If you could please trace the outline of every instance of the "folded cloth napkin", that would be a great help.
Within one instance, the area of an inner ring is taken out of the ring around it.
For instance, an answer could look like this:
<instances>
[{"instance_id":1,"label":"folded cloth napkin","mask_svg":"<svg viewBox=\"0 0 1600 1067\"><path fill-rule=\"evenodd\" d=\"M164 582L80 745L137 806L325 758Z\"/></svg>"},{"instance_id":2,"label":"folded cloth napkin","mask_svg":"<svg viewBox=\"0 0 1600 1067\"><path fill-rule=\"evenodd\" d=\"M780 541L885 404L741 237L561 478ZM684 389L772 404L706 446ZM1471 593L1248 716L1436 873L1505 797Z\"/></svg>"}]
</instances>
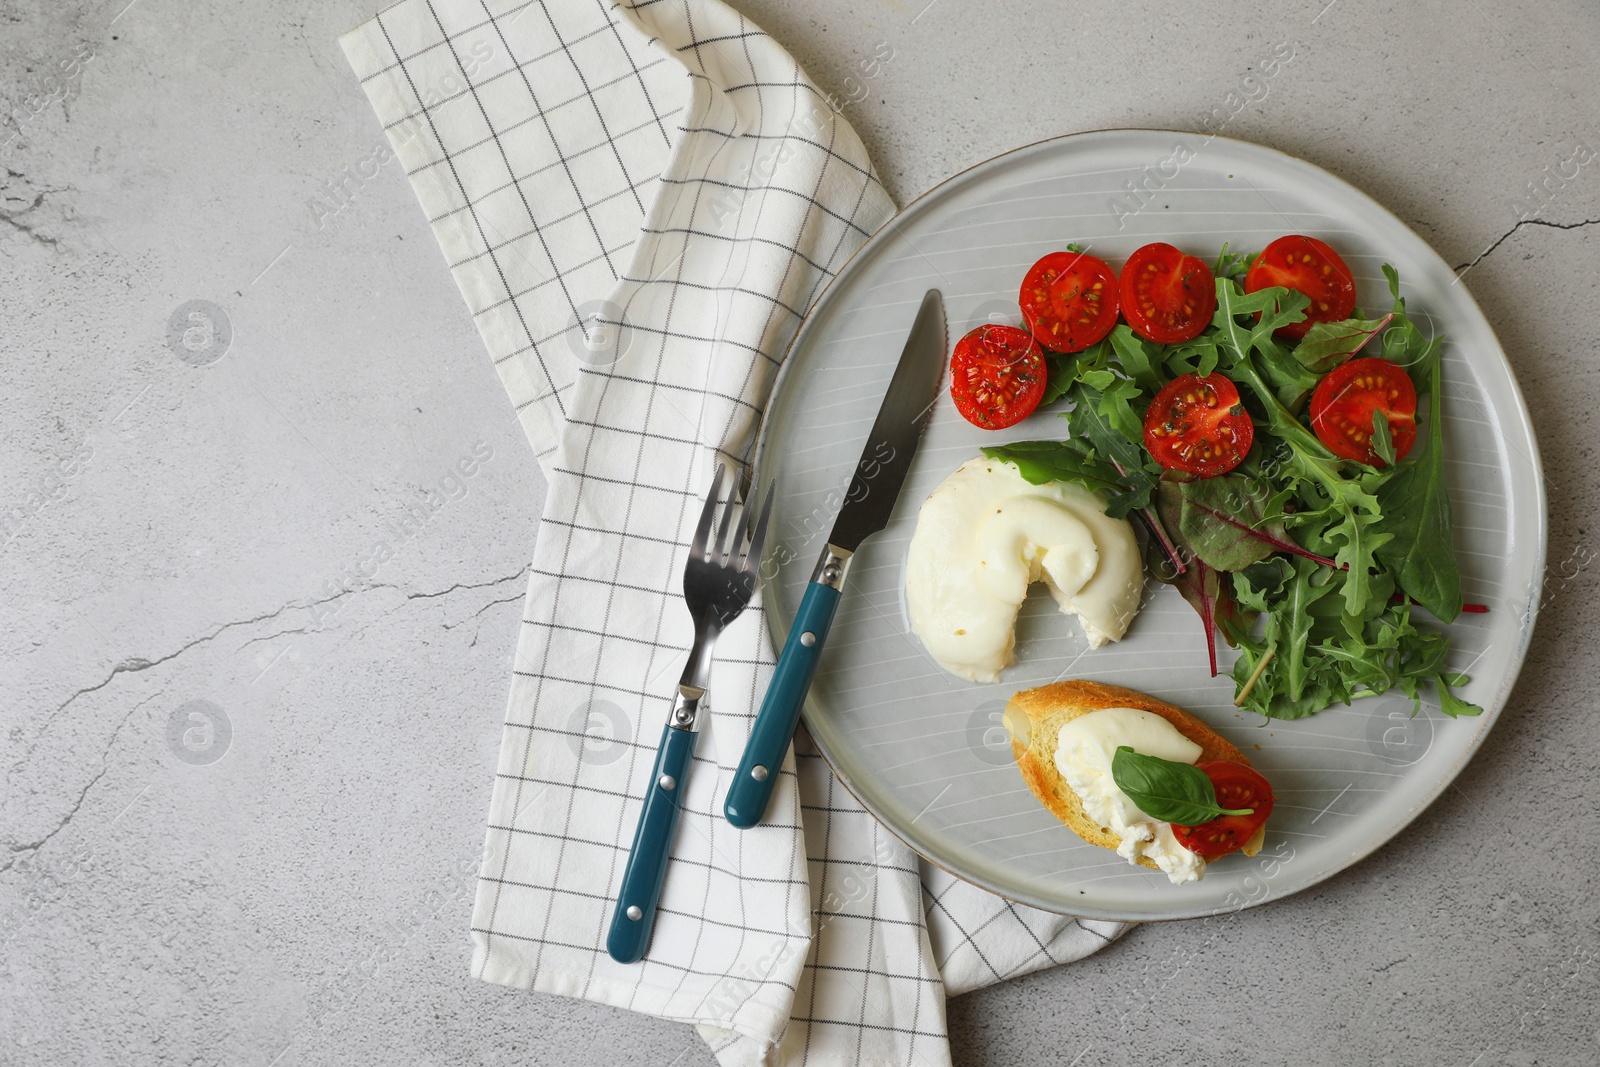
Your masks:
<instances>
[{"instance_id":1,"label":"folded cloth napkin","mask_svg":"<svg viewBox=\"0 0 1600 1067\"><path fill-rule=\"evenodd\" d=\"M1119 924L1081 922L1013 905L925 864L857 805L801 736L762 827L740 832L724 822L720 806L771 671L772 655L758 601L720 638L708 696L712 711L690 778L652 945L642 964L617 965L603 944L659 732L693 632L679 592L686 546L715 462L744 463L776 369L806 309L850 254L895 211L855 133L780 46L719 0L532 0L403 0L341 40L413 186L549 482L524 609L472 923L473 974L490 981L583 998L697 1024L722 1063L949 1063L944 997L1091 953L1124 932Z\"/></svg>"}]
</instances>

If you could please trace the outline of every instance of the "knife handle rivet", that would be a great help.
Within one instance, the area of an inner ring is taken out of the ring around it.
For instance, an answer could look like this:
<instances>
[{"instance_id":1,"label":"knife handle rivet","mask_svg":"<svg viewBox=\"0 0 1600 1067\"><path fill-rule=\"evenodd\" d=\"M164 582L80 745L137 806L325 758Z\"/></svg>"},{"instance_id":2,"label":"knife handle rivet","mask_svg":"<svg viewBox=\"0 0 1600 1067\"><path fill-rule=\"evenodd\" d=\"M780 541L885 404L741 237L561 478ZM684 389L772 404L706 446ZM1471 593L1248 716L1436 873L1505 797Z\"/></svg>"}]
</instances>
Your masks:
<instances>
[{"instance_id":1,"label":"knife handle rivet","mask_svg":"<svg viewBox=\"0 0 1600 1067\"><path fill-rule=\"evenodd\" d=\"M639 921L642 917L642 910L636 905L630 905L626 910L625 914L630 921Z\"/></svg>"},{"instance_id":2,"label":"knife handle rivet","mask_svg":"<svg viewBox=\"0 0 1600 1067\"><path fill-rule=\"evenodd\" d=\"M675 789L676 783L675 778L670 775L663 774L658 780L658 784L660 788L666 791L671 791Z\"/></svg>"},{"instance_id":3,"label":"knife handle rivet","mask_svg":"<svg viewBox=\"0 0 1600 1067\"><path fill-rule=\"evenodd\" d=\"M830 562L825 567L823 571L823 576L826 584L832 585L840 580L841 570L838 564Z\"/></svg>"},{"instance_id":4,"label":"knife handle rivet","mask_svg":"<svg viewBox=\"0 0 1600 1067\"><path fill-rule=\"evenodd\" d=\"M768 774L768 769L762 765L757 765L752 768L750 773L752 778L758 782L767 780Z\"/></svg>"},{"instance_id":5,"label":"knife handle rivet","mask_svg":"<svg viewBox=\"0 0 1600 1067\"><path fill-rule=\"evenodd\" d=\"M809 648L815 645L816 641L816 637L814 633L810 631L805 631L800 636L800 643L804 646Z\"/></svg>"}]
</instances>

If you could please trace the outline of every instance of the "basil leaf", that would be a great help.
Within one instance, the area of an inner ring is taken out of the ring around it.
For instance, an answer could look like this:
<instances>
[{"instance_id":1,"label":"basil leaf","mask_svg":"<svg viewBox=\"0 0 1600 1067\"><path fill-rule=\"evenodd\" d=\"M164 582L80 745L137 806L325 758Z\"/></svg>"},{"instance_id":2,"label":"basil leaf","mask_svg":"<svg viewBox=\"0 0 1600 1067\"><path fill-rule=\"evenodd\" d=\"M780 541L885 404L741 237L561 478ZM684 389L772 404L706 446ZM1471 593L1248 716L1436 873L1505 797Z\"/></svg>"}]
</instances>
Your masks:
<instances>
[{"instance_id":1,"label":"basil leaf","mask_svg":"<svg viewBox=\"0 0 1600 1067\"><path fill-rule=\"evenodd\" d=\"M1217 803L1213 785L1205 773L1193 765L1139 753L1124 744L1117 748L1112 761L1113 782L1139 809L1152 818L1182 826L1197 826L1222 815L1249 815L1254 809L1223 809Z\"/></svg>"}]
</instances>

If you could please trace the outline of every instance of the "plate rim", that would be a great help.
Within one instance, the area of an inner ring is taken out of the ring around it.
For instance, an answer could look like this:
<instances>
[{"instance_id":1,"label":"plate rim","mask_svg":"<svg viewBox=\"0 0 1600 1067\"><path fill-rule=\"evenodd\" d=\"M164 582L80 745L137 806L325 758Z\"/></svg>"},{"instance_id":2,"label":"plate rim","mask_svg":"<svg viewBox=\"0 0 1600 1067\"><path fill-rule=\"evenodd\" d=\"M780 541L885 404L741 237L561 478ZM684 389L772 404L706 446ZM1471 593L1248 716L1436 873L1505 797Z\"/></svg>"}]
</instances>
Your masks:
<instances>
[{"instance_id":1,"label":"plate rim","mask_svg":"<svg viewBox=\"0 0 1600 1067\"><path fill-rule=\"evenodd\" d=\"M810 743L832 774L875 823L921 859L957 879L1007 901L1070 918L1118 922L1172 922L1238 912L1309 890L1353 868L1399 836L1445 793L1478 752L1508 703L1523 669L1540 612L1544 582L1536 581L1531 588L1525 622L1519 627L1519 640L1502 685L1477 721L1480 729L1458 757L1392 827L1347 856L1341 863L1291 888L1269 892L1235 906L1204 907L1156 917L1121 915L1097 908L1075 910L1046 901L1012 896L981 877L955 870L924 852L866 799L810 729L810 697L802 705L801 722ZM907 212L977 170L994 166L1001 160L1051 145L1099 135L1146 134L1190 138L1202 135L1206 144L1216 141L1276 157L1290 165L1313 170L1376 209L1379 219L1408 234L1449 270L1455 271L1431 244L1373 196L1331 171L1275 147L1234 137L1146 127L1105 127L1054 135L1010 148L949 174L907 202L861 243L817 294L787 345L761 413L750 461L753 480L759 482L771 444L771 404L784 387L796 363L790 357L805 338L819 310L858 260L889 238L885 236ZM1527 431L1537 529L1534 574L1543 574L1548 565L1548 501L1542 457L1527 401L1496 330L1465 283L1460 283L1462 295L1489 331L1511 387L1513 407ZM765 611L767 637L775 659L785 642L791 620ZM776 583L776 573L772 579L759 578L765 605L767 585Z\"/></svg>"}]
</instances>

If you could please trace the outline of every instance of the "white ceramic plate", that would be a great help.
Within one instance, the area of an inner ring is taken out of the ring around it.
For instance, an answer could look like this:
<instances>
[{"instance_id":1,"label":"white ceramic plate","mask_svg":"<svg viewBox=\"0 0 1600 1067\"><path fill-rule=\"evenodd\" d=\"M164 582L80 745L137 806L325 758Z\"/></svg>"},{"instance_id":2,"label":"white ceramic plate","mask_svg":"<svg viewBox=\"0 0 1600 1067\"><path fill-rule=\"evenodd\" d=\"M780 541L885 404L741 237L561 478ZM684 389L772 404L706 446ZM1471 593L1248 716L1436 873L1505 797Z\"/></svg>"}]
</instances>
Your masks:
<instances>
[{"instance_id":1,"label":"white ceramic plate","mask_svg":"<svg viewBox=\"0 0 1600 1067\"><path fill-rule=\"evenodd\" d=\"M1041 255L1076 241L1117 268L1139 245L1161 239L1211 261L1223 243L1254 251L1283 233L1307 233L1332 243L1355 272L1360 308L1382 312L1390 302L1379 265L1395 264L1413 316L1425 330L1443 331L1447 462L1465 596L1492 608L1451 625L1451 669L1473 675L1461 694L1486 709L1481 717L1450 721L1432 700L1415 719L1403 697L1368 698L1297 722L1268 722L1232 707L1232 681L1210 677L1199 619L1174 590L1153 586L1125 641L1089 652L1076 620L1059 615L1040 587L1023 608L1016 663L998 685L974 685L943 672L906 623L901 582L905 553L922 499L982 444L1066 435L1065 423L1045 412L1001 433L975 429L941 398L888 528L862 546L803 717L812 737L843 783L881 822L923 856L963 878L1021 903L1083 917L1152 921L1201 916L1293 893L1343 870L1393 837L1443 791L1485 737L1506 701L1528 645L1544 567L1546 532L1542 473L1524 401L1489 324L1446 263L1406 226L1367 196L1314 166L1261 146L1188 134L1124 129L1065 136L1006 153L953 177L913 203L867 243L828 288L797 335L775 391L756 454L759 480L780 479L770 552L781 566L766 588L767 614L780 647L925 289L944 292L951 342L984 320L1020 323L1015 296L1025 270ZM1261 855L1225 857L1198 883L1181 886L1080 840L1035 802L1012 761L999 710L1013 691L1063 678L1087 678L1141 689L1196 713L1242 749L1274 785L1278 800ZM1224 673L1234 653L1219 648Z\"/></svg>"}]
</instances>

